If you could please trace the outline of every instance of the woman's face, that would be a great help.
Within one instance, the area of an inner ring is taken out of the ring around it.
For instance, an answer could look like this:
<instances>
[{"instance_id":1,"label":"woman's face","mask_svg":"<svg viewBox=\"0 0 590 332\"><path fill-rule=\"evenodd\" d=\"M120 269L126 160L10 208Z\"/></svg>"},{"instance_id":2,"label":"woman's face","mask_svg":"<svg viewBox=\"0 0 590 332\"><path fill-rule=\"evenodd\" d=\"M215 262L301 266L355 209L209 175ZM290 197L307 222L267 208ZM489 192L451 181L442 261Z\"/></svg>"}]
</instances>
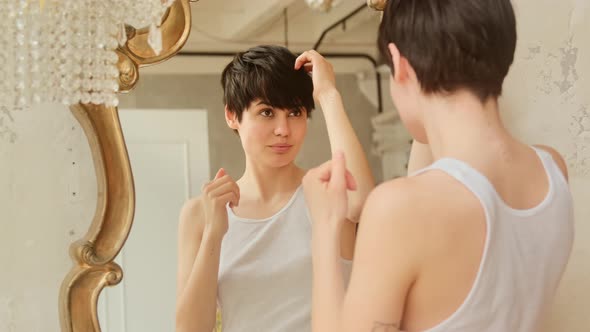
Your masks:
<instances>
[{"instance_id":1,"label":"woman's face","mask_svg":"<svg viewBox=\"0 0 590 332\"><path fill-rule=\"evenodd\" d=\"M253 101L250 105L242 114L242 118L240 122L235 121L235 128L231 125L229 126L238 131L244 151L249 159L270 167L282 167L292 163L295 159L303 143L307 129L307 112L303 109L290 109L292 110L274 108L258 99Z\"/></svg>"}]
</instances>

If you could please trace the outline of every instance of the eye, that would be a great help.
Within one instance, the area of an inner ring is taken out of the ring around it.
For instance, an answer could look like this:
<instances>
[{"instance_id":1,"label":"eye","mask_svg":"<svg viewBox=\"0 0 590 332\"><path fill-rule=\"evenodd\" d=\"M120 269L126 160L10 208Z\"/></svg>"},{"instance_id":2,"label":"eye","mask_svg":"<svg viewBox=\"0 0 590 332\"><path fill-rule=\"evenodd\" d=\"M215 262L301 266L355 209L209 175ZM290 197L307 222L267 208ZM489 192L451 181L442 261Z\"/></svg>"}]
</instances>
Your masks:
<instances>
[{"instance_id":1,"label":"eye","mask_svg":"<svg viewBox=\"0 0 590 332\"><path fill-rule=\"evenodd\" d=\"M301 117L303 113L300 109L294 109L296 110L292 110L289 114L290 117Z\"/></svg>"},{"instance_id":2,"label":"eye","mask_svg":"<svg viewBox=\"0 0 590 332\"><path fill-rule=\"evenodd\" d=\"M273 109L271 109L267 108L263 109L258 113L264 117L272 117L274 114L272 110Z\"/></svg>"}]
</instances>

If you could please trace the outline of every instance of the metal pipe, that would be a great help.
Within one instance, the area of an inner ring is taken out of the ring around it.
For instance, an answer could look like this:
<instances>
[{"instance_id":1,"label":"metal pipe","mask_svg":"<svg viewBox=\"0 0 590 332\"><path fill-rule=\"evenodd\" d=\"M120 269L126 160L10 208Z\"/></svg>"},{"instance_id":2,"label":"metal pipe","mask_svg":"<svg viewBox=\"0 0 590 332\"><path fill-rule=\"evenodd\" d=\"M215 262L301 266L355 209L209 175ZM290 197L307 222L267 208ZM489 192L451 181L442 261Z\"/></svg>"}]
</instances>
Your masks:
<instances>
[{"instance_id":1,"label":"metal pipe","mask_svg":"<svg viewBox=\"0 0 590 332\"><path fill-rule=\"evenodd\" d=\"M341 24L342 24L347 20L354 16L364 9L369 7L365 4L363 4L350 13L343 18L339 20L333 24L323 31L320 37L315 44L313 48L315 50L317 50L325 37L327 34L329 32Z\"/></svg>"}]
</instances>

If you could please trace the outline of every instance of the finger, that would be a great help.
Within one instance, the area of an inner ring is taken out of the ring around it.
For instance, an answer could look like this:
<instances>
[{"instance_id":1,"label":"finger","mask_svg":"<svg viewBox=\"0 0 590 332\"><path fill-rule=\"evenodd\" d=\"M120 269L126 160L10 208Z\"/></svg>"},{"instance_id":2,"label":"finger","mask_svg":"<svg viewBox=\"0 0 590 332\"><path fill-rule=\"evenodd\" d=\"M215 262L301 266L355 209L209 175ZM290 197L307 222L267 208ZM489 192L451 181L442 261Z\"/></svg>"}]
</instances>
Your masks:
<instances>
[{"instance_id":1,"label":"finger","mask_svg":"<svg viewBox=\"0 0 590 332\"><path fill-rule=\"evenodd\" d=\"M218 184L218 186L212 189L209 194L209 197L213 198L222 196L228 192L233 192L238 198L239 194L239 190L236 184L232 182L228 182L224 183Z\"/></svg>"},{"instance_id":2,"label":"finger","mask_svg":"<svg viewBox=\"0 0 590 332\"><path fill-rule=\"evenodd\" d=\"M321 61L325 61L327 62L325 58L317 51L312 49L312 50L307 51L306 53L308 53L308 56L311 62L316 63L320 62Z\"/></svg>"},{"instance_id":3,"label":"finger","mask_svg":"<svg viewBox=\"0 0 590 332\"><path fill-rule=\"evenodd\" d=\"M214 176L214 180L216 180L222 177L227 174L223 168L220 168L217 173L215 177Z\"/></svg>"},{"instance_id":4,"label":"finger","mask_svg":"<svg viewBox=\"0 0 590 332\"><path fill-rule=\"evenodd\" d=\"M229 202L231 208L233 208L239 206L239 199L237 198L235 198L231 200L230 203Z\"/></svg>"},{"instance_id":5,"label":"finger","mask_svg":"<svg viewBox=\"0 0 590 332\"><path fill-rule=\"evenodd\" d=\"M224 187L224 190L230 190L234 193L236 197L230 203L231 207L237 206L239 205L240 195L240 189L236 182L232 179L230 178L226 179L224 176L223 180L227 180L228 181L225 185L230 187ZM229 177L228 174L227 177Z\"/></svg>"},{"instance_id":6,"label":"finger","mask_svg":"<svg viewBox=\"0 0 590 332\"><path fill-rule=\"evenodd\" d=\"M213 180L209 182L204 184L204 185L201 191L210 193L218 187L224 184L229 182L233 182L233 179L228 175L223 173L225 173L224 169L220 169Z\"/></svg>"},{"instance_id":7,"label":"finger","mask_svg":"<svg viewBox=\"0 0 590 332\"><path fill-rule=\"evenodd\" d=\"M305 71L309 73L313 71L313 64L309 63L305 63L303 67Z\"/></svg>"},{"instance_id":8,"label":"finger","mask_svg":"<svg viewBox=\"0 0 590 332\"><path fill-rule=\"evenodd\" d=\"M329 184L332 188L337 189L342 189L346 188L346 167L344 155L340 150L334 153L332 160L331 176L330 177Z\"/></svg>"},{"instance_id":9,"label":"finger","mask_svg":"<svg viewBox=\"0 0 590 332\"><path fill-rule=\"evenodd\" d=\"M346 186L348 190L353 191L357 190L357 185L356 181L354 177L350 171L346 170Z\"/></svg>"},{"instance_id":10,"label":"finger","mask_svg":"<svg viewBox=\"0 0 590 332\"><path fill-rule=\"evenodd\" d=\"M309 171L311 176L314 180L317 179L321 180L322 182L326 182L330 180L331 172L331 168L332 160L328 160L319 166Z\"/></svg>"},{"instance_id":11,"label":"finger","mask_svg":"<svg viewBox=\"0 0 590 332\"><path fill-rule=\"evenodd\" d=\"M227 174L225 174L215 180L216 183L222 183L231 182L235 183L235 182L231 176Z\"/></svg>"},{"instance_id":12,"label":"finger","mask_svg":"<svg viewBox=\"0 0 590 332\"><path fill-rule=\"evenodd\" d=\"M223 204L224 205L225 205L229 203L231 206L231 202L234 202L236 199L235 193L233 192L228 192L218 197L217 198L218 202Z\"/></svg>"},{"instance_id":13,"label":"finger","mask_svg":"<svg viewBox=\"0 0 590 332\"><path fill-rule=\"evenodd\" d=\"M297 58L294 66L295 70L299 70L301 67L302 66L307 63L312 62L312 58L310 53L307 51L305 52L304 52L300 55Z\"/></svg>"},{"instance_id":14,"label":"finger","mask_svg":"<svg viewBox=\"0 0 590 332\"><path fill-rule=\"evenodd\" d=\"M236 198L232 203L232 207L237 206L239 206L240 196L240 189L238 185L234 181L234 188L233 192L236 193Z\"/></svg>"},{"instance_id":15,"label":"finger","mask_svg":"<svg viewBox=\"0 0 590 332\"><path fill-rule=\"evenodd\" d=\"M211 182L209 181L205 182L204 182L201 187L201 192L204 192L206 188Z\"/></svg>"},{"instance_id":16,"label":"finger","mask_svg":"<svg viewBox=\"0 0 590 332\"><path fill-rule=\"evenodd\" d=\"M311 171L310 175L318 179L323 182L329 182L332 174L332 161L330 160L319 166ZM349 190L353 191L357 190L358 186L356 180L352 174L349 170L345 170L345 174L346 188Z\"/></svg>"}]
</instances>

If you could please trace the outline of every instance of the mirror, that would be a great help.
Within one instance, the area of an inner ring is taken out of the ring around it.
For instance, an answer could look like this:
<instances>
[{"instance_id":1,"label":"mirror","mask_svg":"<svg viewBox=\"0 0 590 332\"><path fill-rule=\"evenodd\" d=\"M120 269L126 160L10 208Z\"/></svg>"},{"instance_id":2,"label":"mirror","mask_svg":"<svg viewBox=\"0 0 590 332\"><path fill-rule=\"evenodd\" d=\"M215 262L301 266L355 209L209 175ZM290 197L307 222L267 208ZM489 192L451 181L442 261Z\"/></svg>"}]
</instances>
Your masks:
<instances>
[{"instance_id":1,"label":"mirror","mask_svg":"<svg viewBox=\"0 0 590 332\"><path fill-rule=\"evenodd\" d=\"M255 4L238 1L224 4L214 1L200 1L192 5L193 28L185 46L177 56L163 64L144 69L136 89L121 97L119 114L134 177L136 200L134 224L125 245L116 260L123 267L124 277L119 286L106 289L99 302L99 322L108 331L161 331L174 329L177 278L179 213L185 201L200 195L202 185L212 179L220 167L237 180L244 174L245 156L240 139L227 125L224 115L223 92L220 81L223 68L232 60L234 53L262 44L284 44L285 11L267 1L259 1ZM368 157L372 172L379 182L386 176L395 177L394 170L384 175L382 155L398 153L402 158L395 158L397 172L404 172L406 156L409 148L409 136L401 136L395 147L376 144L377 129L397 124L384 115L394 110L387 93L387 74L380 77L383 113L379 113L375 61L377 52L373 41L380 18L379 13L367 7L364 1L343 2L327 13L313 11L302 1L290 1L286 8L289 49L298 53L311 48L329 26L354 12L346 22L346 30L339 26L326 34L320 46L327 53L340 55L327 57L335 66L338 86L350 120ZM318 105L307 123L305 142L295 161L298 166L305 169L319 165L331 156L323 110ZM239 41L238 34L246 28L260 30L248 32L248 41ZM261 26L252 26L253 20L262 21ZM236 25L219 24L236 20ZM306 25L314 26L302 31ZM148 297L145 289L151 289Z\"/></svg>"}]
</instances>

